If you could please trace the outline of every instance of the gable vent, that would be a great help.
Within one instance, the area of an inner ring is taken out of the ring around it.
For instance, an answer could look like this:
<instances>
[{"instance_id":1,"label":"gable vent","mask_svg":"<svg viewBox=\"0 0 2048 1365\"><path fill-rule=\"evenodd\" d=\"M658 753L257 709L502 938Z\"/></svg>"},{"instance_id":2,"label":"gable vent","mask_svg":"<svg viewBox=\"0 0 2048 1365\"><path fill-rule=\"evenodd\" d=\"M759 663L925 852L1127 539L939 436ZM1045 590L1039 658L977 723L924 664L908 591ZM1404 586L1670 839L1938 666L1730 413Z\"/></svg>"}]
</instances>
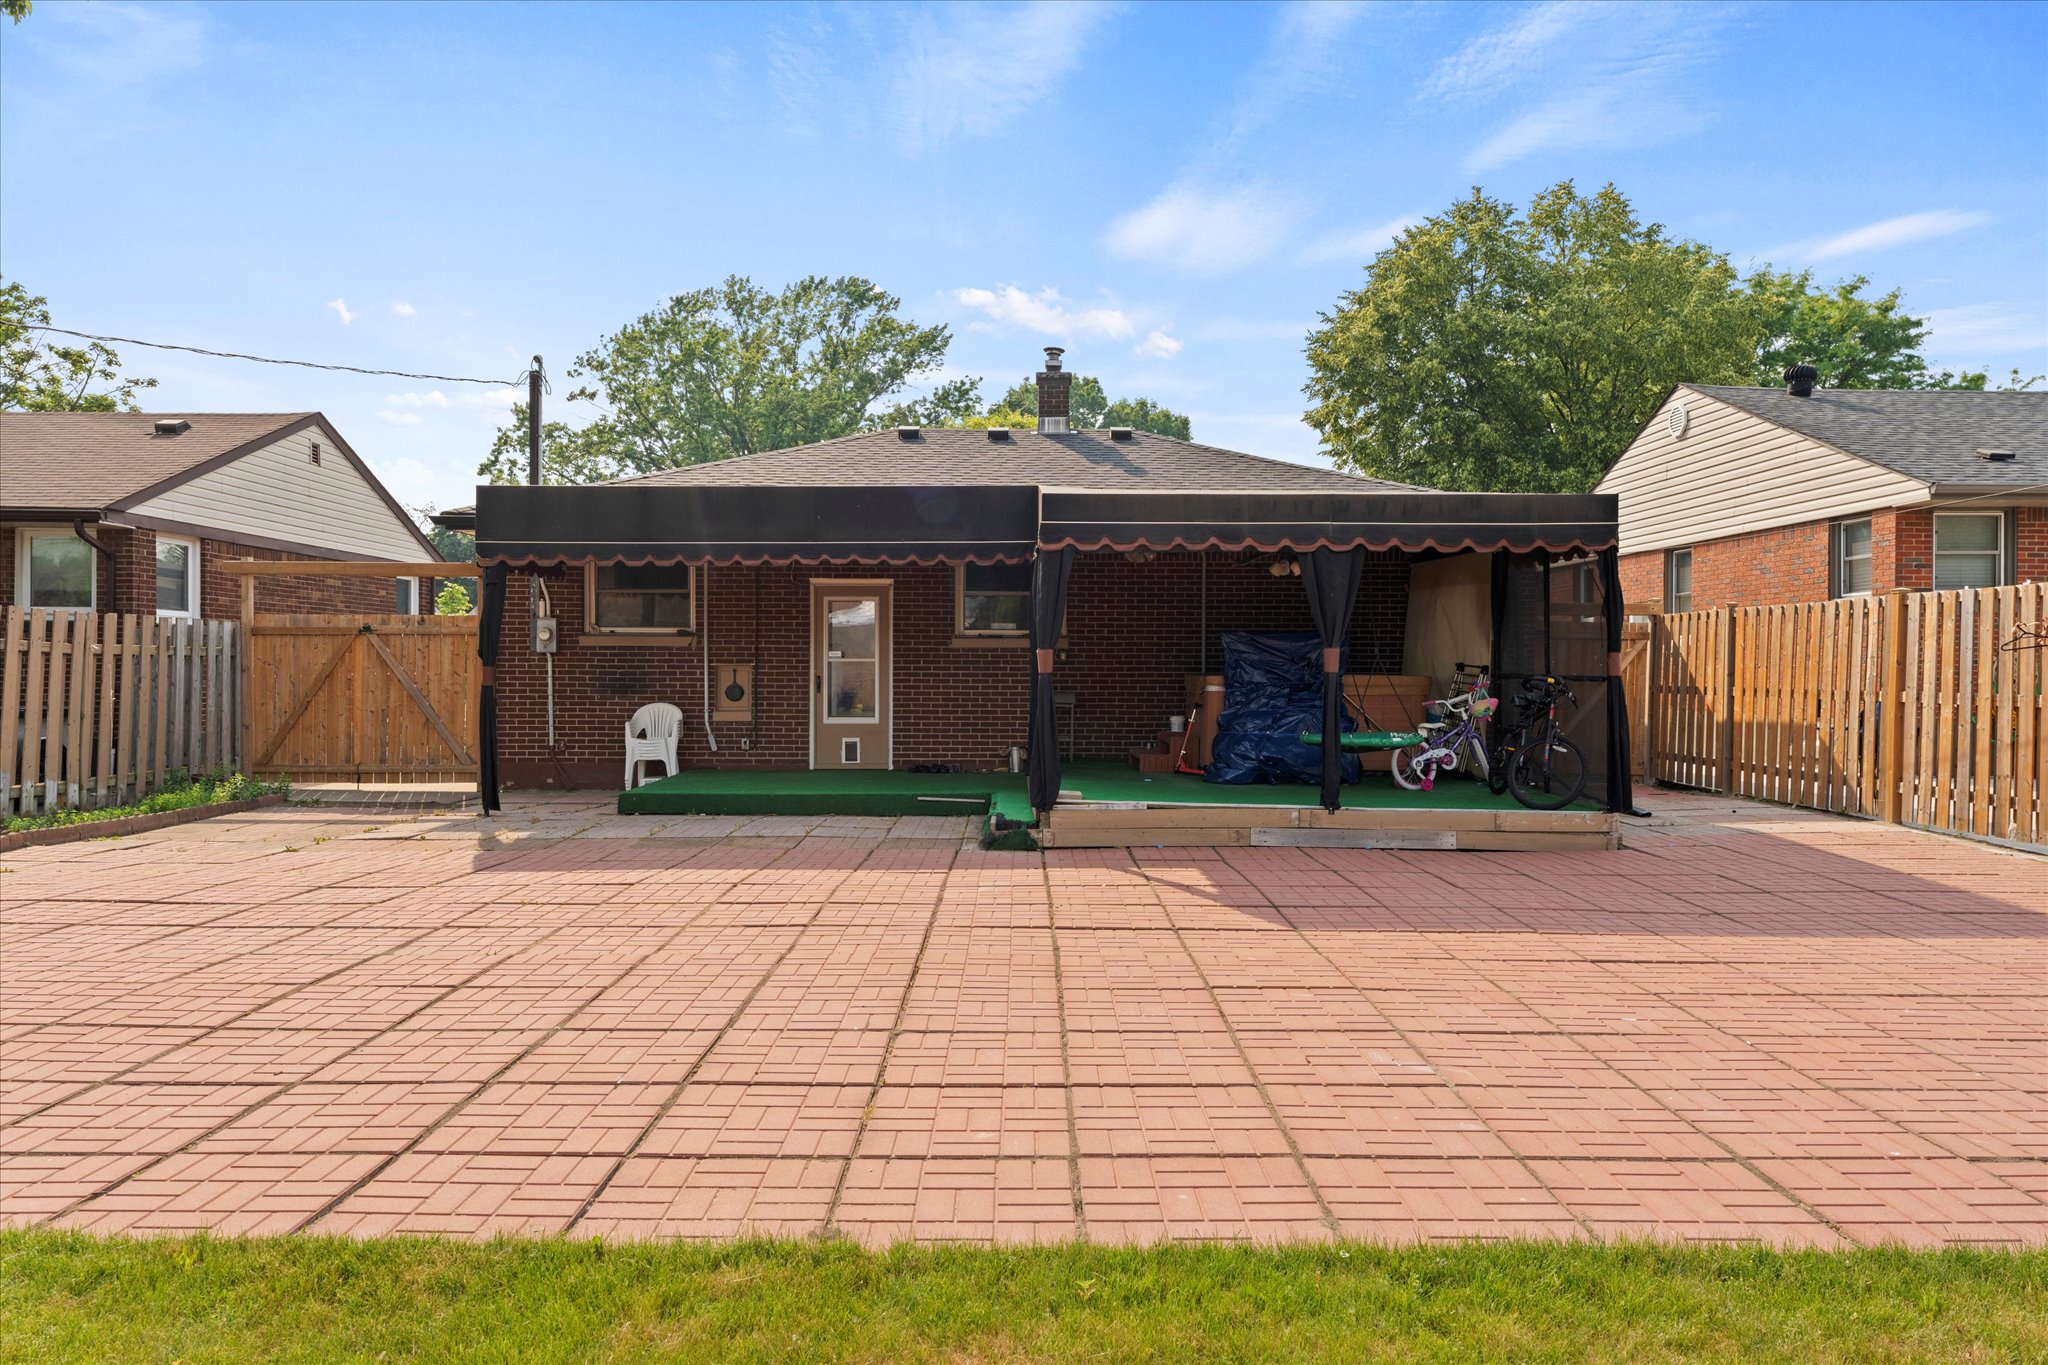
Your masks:
<instances>
[{"instance_id":1,"label":"gable vent","mask_svg":"<svg viewBox=\"0 0 2048 1365\"><path fill-rule=\"evenodd\" d=\"M1126 427L1113 427L1109 429L1110 439L1117 442L1129 442L1134 440L1135 433L1134 429Z\"/></svg>"},{"instance_id":2,"label":"gable vent","mask_svg":"<svg viewBox=\"0 0 2048 1365\"><path fill-rule=\"evenodd\" d=\"M309 462L314 465L320 465L322 454L321 442L314 440L309 443Z\"/></svg>"},{"instance_id":3,"label":"gable vent","mask_svg":"<svg viewBox=\"0 0 2048 1365\"><path fill-rule=\"evenodd\" d=\"M2016 452L2004 449L1995 449L1979 448L1974 451L1977 458L1987 461L1998 462L2010 462L2016 458Z\"/></svg>"},{"instance_id":4,"label":"gable vent","mask_svg":"<svg viewBox=\"0 0 2048 1365\"><path fill-rule=\"evenodd\" d=\"M181 418L154 419L153 428L155 436L174 437L191 429L191 422Z\"/></svg>"},{"instance_id":5,"label":"gable vent","mask_svg":"<svg viewBox=\"0 0 2048 1365\"><path fill-rule=\"evenodd\" d=\"M921 428L917 426L899 426L895 429L898 441L913 442L921 440Z\"/></svg>"},{"instance_id":6,"label":"gable vent","mask_svg":"<svg viewBox=\"0 0 2048 1365\"><path fill-rule=\"evenodd\" d=\"M986 430L986 439L991 442L998 443L1009 443L1013 437L1009 428L991 428Z\"/></svg>"}]
</instances>

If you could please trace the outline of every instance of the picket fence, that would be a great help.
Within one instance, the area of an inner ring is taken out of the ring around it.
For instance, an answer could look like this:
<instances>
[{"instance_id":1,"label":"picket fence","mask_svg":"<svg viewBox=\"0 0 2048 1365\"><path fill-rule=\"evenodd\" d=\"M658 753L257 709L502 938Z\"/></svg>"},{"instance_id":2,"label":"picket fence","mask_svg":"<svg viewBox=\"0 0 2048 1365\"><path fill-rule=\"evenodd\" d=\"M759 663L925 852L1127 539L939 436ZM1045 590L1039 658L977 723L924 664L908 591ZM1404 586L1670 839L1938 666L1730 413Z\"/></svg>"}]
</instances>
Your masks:
<instances>
[{"instance_id":1,"label":"picket fence","mask_svg":"<svg viewBox=\"0 0 2048 1365\"><path fill-rule=\"evenodd\" d=\"M1651 780L2028 844L2048 844L2048 583L1704 611L1653 617L1642 699L1646 717L1642 771Z\"/></svg>"},{"instance_id":2,"label":"picket fence","mask_svg":"<svg viewBox=\"0 0 2048 1365\"><path fill-rule=\"evenodd\" d=\"M240 630L237 623L8 607L4 621L4 667L0 667L0 814L27 815L132 802L161 788L176 774L240 769Z\"/></svg>"}]
</instances>

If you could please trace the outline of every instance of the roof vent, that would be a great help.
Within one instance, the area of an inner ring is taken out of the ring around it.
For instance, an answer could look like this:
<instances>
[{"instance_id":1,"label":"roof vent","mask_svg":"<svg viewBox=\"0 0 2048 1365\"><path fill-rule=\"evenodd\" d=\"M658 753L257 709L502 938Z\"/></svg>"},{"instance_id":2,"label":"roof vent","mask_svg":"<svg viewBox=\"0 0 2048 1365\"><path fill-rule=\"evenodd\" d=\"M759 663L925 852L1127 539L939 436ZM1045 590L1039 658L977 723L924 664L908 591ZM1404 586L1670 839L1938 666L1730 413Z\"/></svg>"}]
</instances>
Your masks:
<instances>
[{"instance_id":1,"label":"roof vent","mask_svg":"<svg viewBox=\"0 0 2048 1365\"><path fill-rule=\"evenodd\" d=\"M1974 453L1978 459L1995 462L2010 462L2016 458L2016 452L2004 449L1997 449L1977 448Z\"/></svg>"},{"instance_id":2,"label":"roof vent","mask_svg":"<svg viewBox=\"0 0 2048 1365\"><path fill-rule=\"evenodd\" d=\"M155 436L174 437L190 429L192 424L187 420L180 418L163 418L154 420L153 428Z\"/></svg>"},{"instance_id":3,"label":"roof vent","mask_svg":"<svg viewBox=\"0 0 2048 1365\"><path fill-rule=\"evenodd\" d=\"M1012 439L1012 431L1007 428L988 428L985 434L988 441L996 443L1009 443Z\"/></svg>"},{"instance_id":4,"label":"roof vent","mask_svg":"<svg viewBox=\"0 0 2048 1365\"><path fill-rule=\"evenodd\" d=\"M1785 369L1783 377L1786 383L1786 392L1792 396L1808 399L1813 393L1818 377L1818 370L1809 363L1797 363Z\"/></svg>"},{"instance_id":5,"label":"roof vent","mask_svg":"<svg viewBox=\"0 0 2048 1365\"><path fill-rule=\"evenodd\" d=\"M921 440L921 427L907 425L896 427L896 434L899 441L908 442L915 442Z\"/></svg>"},{"instance_id":6,"label":"roof vent","mask_svg":"<svg viewBox=\"0 0 2048 1365\"><path fill-rule=\"evenodd\" d=\"M1129 442L1134 440L1134 429L1127 427L1113 427L1109 429L1110 439L1117 442Z\"/></svg>"}]
</instances>

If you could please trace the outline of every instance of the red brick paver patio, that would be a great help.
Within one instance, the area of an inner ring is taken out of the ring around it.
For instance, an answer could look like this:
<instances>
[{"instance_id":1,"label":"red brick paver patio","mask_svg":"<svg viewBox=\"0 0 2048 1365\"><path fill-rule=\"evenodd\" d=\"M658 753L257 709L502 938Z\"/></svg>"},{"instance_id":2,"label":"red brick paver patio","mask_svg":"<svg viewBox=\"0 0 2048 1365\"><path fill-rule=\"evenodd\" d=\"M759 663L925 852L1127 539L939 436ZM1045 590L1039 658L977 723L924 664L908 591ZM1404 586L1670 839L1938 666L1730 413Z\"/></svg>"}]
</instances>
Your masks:
<instances>
[{"instance_id":1,"label":"red brick paver patio","mask_svg":"<svg viewBox=\"0 0 2048 1365\"><path fill-rule=\"evenodd\" d=\"M128 839L9 853L0 880L0 1219L113 1231L534 1233L707 1238L757 1232L980 1241L1654 1236L1807 1245L2048 1242L2048 861L1963 842L1704 797L1651 793L1659 815L1616 854L1500 855L1301 849L994 854L973 847L960 820L616 818L595 800L528 801L501 819L279 808Z\"/></svg>"}]
</instances>

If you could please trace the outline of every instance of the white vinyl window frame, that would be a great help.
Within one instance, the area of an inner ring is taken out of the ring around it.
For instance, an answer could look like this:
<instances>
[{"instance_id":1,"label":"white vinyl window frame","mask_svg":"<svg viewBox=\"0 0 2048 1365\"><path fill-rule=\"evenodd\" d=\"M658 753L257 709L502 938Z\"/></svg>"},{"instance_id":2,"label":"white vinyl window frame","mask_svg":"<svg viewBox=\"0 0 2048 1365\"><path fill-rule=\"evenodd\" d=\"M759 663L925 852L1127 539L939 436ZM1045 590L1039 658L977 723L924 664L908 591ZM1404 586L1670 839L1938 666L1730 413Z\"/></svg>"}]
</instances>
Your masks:
<instances>
[{"instance_id":1,"label":"white vinyl window frame","mask_svg":"<svg viewBox=\"0 0 2048 1365\"><path fill-rule=\"evenodd\" d=\"M395 579L394 602L400 615L421 615L420 586L420 579L416 577L402 576Z\"/></svg>"},{"instance_id":2,"label":"white vinyl window frame","mask_svg":"<svg viewBox=\"0 0 2048 1365\"><path fill-rule=\"evenodd\" d=\"M1027 588L1021 593L976 593L975 596L1021 596L1025 602L1026 624L1018 628L972 628L967 623L966 603L968 595L966 584L968 564L955 565L954 622L955 636L1000 639L1020 639L1029 637L1029 595L1028 582L1029 566L1024 566L1027 574Z\"/></svg>"},{"instance_id":3,"label":"white vinyl window frame","mask_svg":"<svg viewBox=\"0 0 2048 1365\"><path fill-rule=\"evenodd\" d=\"M1980 586L2004 586L2009 580L2007 515L2003 510L1956 512L1936 511L1933 515L1931 581L1936 591L1942 590L1942 557L1978 559L1990 557L1992 565L1991 582ZM1991 548L1950 549L1945 552L1942 546L1942 530L1945 522L1951 526L1964 521L1993 523L1996 531Z\"/></svg>"},{"instance_id":4,"label":"white vinyl window frame","mask_svg":"<svg viewBox=\"0 0 2048 1365\"><path fill-rule=\"evenodd\" d=\"M44 608L52 610L93 611L97 609L98 552L69 526L28 524L15 526L16 583L16 604L25 608L32 606L31 566L33 541L40 539L73 540L83 546L88 554L90 567L88 600L85 605Z\"/></svg>"},{"instance_id":5,"label":"white vinyl window frame","mask_svg":"<svg viewBox=\"0 0 2048 1365\"><path fill-rule=\"evenodd\" d=\"M187 552L187 568L185 590L185 605L180 608L168 608L162 605L159 588L152 574L152 588L156 616L168 619L195 619L200 616L202 600L200 586L201 564L201 547L198 538L160 533L156 537L157 553L152 555L152 568L156 566L162 548L167 545L181 545Z\"/></svg>"},{"instance_id":6,"label":"white vinyl window frame","mask_svg":"<svg viewBox=\"0 0 2048 1365\"><path fill-rule=\"evenodd\" d=\"M1868 596L1874 589L1873 520L1867 516L1840 519L1830 526L1830 592L1832 597L1841 598ZM1851 529L1858 527L1863 531L1860 552L1853 553L1850 538ZM1860 588L1850 587L1859 565L1864 586Z\"/></svg>"},{"instance_id":7,"label":"white vinyl window frame","mask_svg":"<svg viewBox=\"0 0 2048 1365\"><path fill-rule=\"evenodd\" d=\"M1667 550L1665 562L1665 609L1668 614L1680 614L1692 611L1694 594L1693 573L1693 551L1690 547ZM1683 591L1679 589L1677 581L1682 574L1684 582Z\"/></svg>"},{"instance_id":8,"label":"white vinyl window frame","mask_svg":"<svg viewBox=\"0 0 2048 1365\"><path fill-rule=\"evenodd\" d=\"M585 565L584 584L584 626L582 634L588 636L647 639L694 639L697 632L698 613L700 598L700 582L697 566L693 564L666 566L684 568L687 574L687 589L689 601L689 624L685 627L602 627L597 624L597 578L599 565Z\"/></svg>"}]
</instances>

